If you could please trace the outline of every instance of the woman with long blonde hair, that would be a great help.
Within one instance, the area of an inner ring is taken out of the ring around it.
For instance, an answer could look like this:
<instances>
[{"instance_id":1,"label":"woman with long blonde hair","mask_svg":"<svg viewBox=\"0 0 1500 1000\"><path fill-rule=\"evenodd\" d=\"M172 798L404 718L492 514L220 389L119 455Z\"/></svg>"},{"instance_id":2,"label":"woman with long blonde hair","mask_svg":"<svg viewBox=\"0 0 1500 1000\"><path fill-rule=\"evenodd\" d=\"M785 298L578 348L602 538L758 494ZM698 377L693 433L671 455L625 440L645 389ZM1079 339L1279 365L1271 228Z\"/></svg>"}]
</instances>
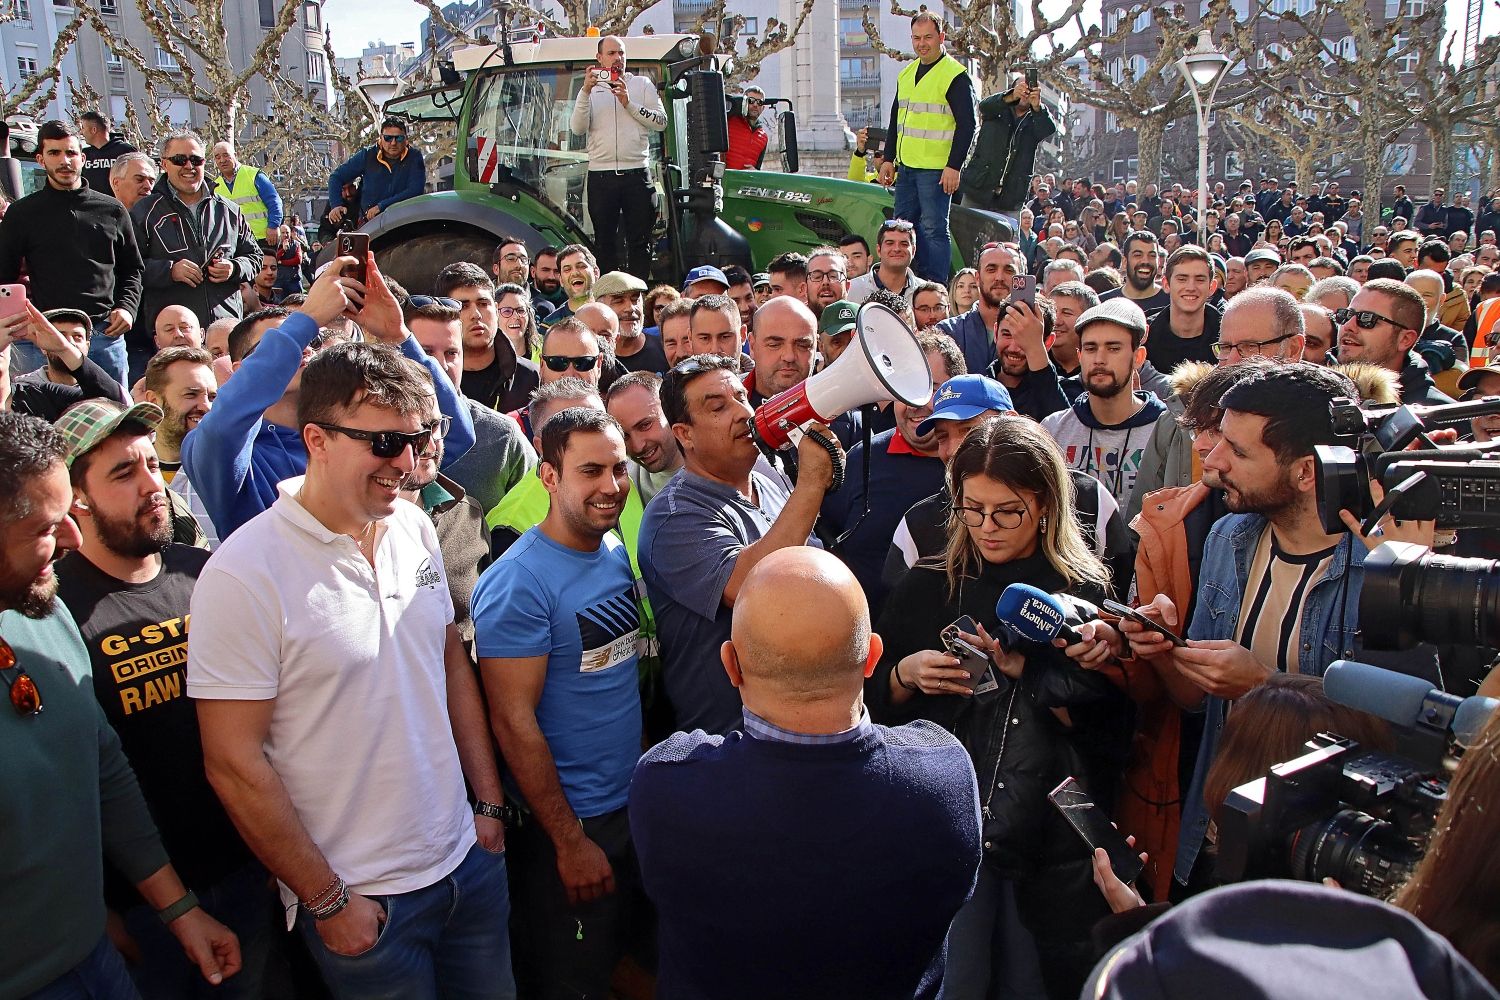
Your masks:
<instances>
[{"instance_id":1,"label":"woman with long blonde hair","mask_svg":"<svg viewBox=\"0 0 1500 1000\"><path fill-rule=\"evenodd\" d=\"M1094 604L1109 594L1109 572L1086 542L1075 515L1072 481L1052 438L1028 418L1010 415L992 417L970 431L951 459L947 478L952 508L943 555L918 562L897 582L878 625L886 649L865 690L876 721L896 723L922 717L946 727L965 744L975 765L983 814L985 857L974 898L959 915L951 932L945 993L968 997L995 996L1002 980L1025 971L1012 957L992 961L999 944L1016 934L1015 912L1036 941L1037 962L1029 968L1051 996L1076 995L1090 965L1089 927L1107 908L1093 890L1090 855L1046 798L1064 778L1073 777L1108 811L1129 738L1128 714L1117 686L1105 674L1120 647L1118 633L1098 619ZM1010 584L1023 583L1057 595L1084 641L1065 648L1011 637L1003 641L995 605ZM979 654L964 662L944 649L943 631L967 615L962 636Z\"/></svg>"}]
</instances>

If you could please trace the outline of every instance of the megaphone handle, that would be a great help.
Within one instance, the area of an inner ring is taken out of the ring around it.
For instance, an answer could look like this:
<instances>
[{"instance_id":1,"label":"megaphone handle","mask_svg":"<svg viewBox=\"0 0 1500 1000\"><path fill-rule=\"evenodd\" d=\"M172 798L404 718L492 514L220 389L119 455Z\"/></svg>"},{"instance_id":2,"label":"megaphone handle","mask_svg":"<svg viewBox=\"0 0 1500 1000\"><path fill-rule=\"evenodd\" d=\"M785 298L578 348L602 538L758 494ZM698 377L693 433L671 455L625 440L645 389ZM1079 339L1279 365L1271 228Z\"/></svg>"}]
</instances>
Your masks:
<instances>
[{"instance_id":1,"label":"megaphone handle","mask_svg":"<svg viewBox=\"0 0 1500 1000\"><path fill-rule=\"evenodd\" d=\"M811 433L811 438L828 452L832 465L832 481L827 492L831 493L839 491L844 484L846 471L845 458L836 442L829 437L821 433ZM794 443L798 443L805 434L800 427L789 433L789 439L795 433Z\"/></svg>"}]
</instances>

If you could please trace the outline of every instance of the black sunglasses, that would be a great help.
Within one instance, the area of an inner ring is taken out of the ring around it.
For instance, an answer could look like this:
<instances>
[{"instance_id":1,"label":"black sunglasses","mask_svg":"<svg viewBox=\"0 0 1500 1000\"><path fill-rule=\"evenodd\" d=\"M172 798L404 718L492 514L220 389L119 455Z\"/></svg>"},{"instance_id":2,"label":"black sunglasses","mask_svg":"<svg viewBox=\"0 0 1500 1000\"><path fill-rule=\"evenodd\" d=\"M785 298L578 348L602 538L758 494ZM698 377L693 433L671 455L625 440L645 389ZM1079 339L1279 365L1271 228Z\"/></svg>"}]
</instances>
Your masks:
<instances>
[{"instance_id":1,"label":"black sunglasses","mask_svg":"<svg viewBox=\"0 0 1500 1000\"><path fill-rule=\"evenodd\" d=\"M566 372L570 366L580 372L591 371L599 361L600 355L578 356L544 355L541 359L552 372Z\"/></svg>"},{"instance_id":2,"label":"black sunglasses","mask_svg":"<svg viewBox=\"0 0 1500 1000\"><path fill-rule=\"evenodd\" d=\"M177 154L163 159L167 162L179 167L183 167L189 164L195 167L201 167L207 162L203 156L187 154Z\"/></svg>"},{"instance_id":3,"label":"black sunglasses","mask_svg":"<svg viewBox=\"0 0 1500 1000\"><path fill-rule=\"evenodd\" d=\"M381 134L382 141L397 144L403 144L407 142L408 136L401 134Z\"/></svg>"},{"instance_id":4,"label":"black sunglasses","mask_svg":"<svg viewBox=\"0 0 1500 1000\"><path fill-rule=\"evenodd\" d=\"M414 456L424 454L434 436L445 437L451 424L451 418L444 416L423 430L414 432L386 431L370 431L323 423L314 424L324 430L369 443L373 456L381 458L393 458L399 456L408 447L412 448Z\"/></svg>"},{"instance_id":5,"label":"black sunglasses","mask_svg":"<svg viewBox=\"0 0 1500 1000\"><path fill-rule=\"evenodd\" d=\"M0 676L6 676L10 703L19 716L37 716L42 710L43 704L39 690L31 677L18 663L18 659L12 647L4 639L0 637Z\"/></svg>"},{"instance_id":6,"label":"black sunglasses","mask_svg":"<svg viewBox=\"0 0 1500 1000\"><path fill-rule=\"evenodd\" d=\"M1341 327L1347 324L1352 317L1357 327L1364 330L1374 329L1382 321L1398 328L1405 329L1404 324L1370 310L1354 310L1346 307L1333 311L1332 318L1337 327Z\"/></svg>"},{"instance_id":7,"label":"black sunglasses","mask_svg":"<svg viewBox=\"0 0 1500 1000\"><path fill-rule=\"evenodd\" d=\"M415 308L424 308L435 304L446 309L461 310L463 304L452 298L439 296L413 295L408 298L408 303Z\"/></svg>"}]
</instances>

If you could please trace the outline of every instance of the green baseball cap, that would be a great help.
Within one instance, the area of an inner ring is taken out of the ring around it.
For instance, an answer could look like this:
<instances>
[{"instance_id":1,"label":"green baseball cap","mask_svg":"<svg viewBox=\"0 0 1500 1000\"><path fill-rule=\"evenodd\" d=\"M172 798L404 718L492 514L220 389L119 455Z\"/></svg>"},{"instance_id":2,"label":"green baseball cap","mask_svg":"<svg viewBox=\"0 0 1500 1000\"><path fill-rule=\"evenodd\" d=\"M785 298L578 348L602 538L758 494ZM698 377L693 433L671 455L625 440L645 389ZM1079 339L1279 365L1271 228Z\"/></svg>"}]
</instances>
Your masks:
<instances>
[{"instance_id":1,"label":"green baseball cap","mask_svg":"<svg viewBox=\"0 0 1500 1000\"><path fill-rule=\"evenodd\" d=\"M154 432L163 418L162 408L150 403L139 403L127 408L114 400L96 398L80 402L69 408L55 424L55 428L67 443L65 463L70 469L76 459L94 449L124 424L135 423L148 432Z\"/></svg>"},{"instance_id":2,"label":"green baseball cap","mask_svg":"<svg viewBox=\"0 0 1500 1000\"><path fill-rule=\"evenodd\" d=\"M821 313L818 328L818 333L835 337L856 328L859 305L849 300L839 300L826 307Z\"/></svg>"}]
</instances>

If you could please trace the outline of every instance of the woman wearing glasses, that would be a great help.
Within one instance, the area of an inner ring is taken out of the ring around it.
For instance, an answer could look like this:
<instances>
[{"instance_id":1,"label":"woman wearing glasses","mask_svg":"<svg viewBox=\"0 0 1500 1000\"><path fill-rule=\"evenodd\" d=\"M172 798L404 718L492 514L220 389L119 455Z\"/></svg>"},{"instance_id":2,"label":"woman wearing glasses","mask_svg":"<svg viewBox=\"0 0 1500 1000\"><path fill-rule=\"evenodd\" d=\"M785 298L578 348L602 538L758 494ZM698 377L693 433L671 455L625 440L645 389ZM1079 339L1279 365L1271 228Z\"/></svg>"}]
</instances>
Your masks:
<instances>
[{"instance_id":1,"label":"woman wearing glasses","mask_svg":"<svg viewBox=\"0 0 1500 1000\"><path fill-rule=\"evenodd\" d=\"M924 717L949 729L968 747L978 778L986 856L974 897L955 921L950 937L945 992L962 997L994 997L1002 980L1040 976L1051 996L1076 996L1090 964L1089 927L1104 912L1093 892L1089 852L1046 797L1066 777L1075 776L1107 813L1129 737L1120 692L1108 675L1120 640L1114 629L1098 620L1093 604L1108 594L1108 571L1084 539L1074 514L1072 482L1053 441L1037 424L1019 416L997 416L971 430L951 460L947 479L953 503L945 555L916 563L897 583L877 628L887 647L865 690L873 717L890 725ZM1012 583L1025 583L1060 596L1085 641L1066 649L1017 640L1008 647L997 641L996 602ZM940 639L946 627L967 614L977 625L966 641L990 655L976 682ZM1016 912L1036 942L1017 949Z\"/></svg>"}]
</instances>

